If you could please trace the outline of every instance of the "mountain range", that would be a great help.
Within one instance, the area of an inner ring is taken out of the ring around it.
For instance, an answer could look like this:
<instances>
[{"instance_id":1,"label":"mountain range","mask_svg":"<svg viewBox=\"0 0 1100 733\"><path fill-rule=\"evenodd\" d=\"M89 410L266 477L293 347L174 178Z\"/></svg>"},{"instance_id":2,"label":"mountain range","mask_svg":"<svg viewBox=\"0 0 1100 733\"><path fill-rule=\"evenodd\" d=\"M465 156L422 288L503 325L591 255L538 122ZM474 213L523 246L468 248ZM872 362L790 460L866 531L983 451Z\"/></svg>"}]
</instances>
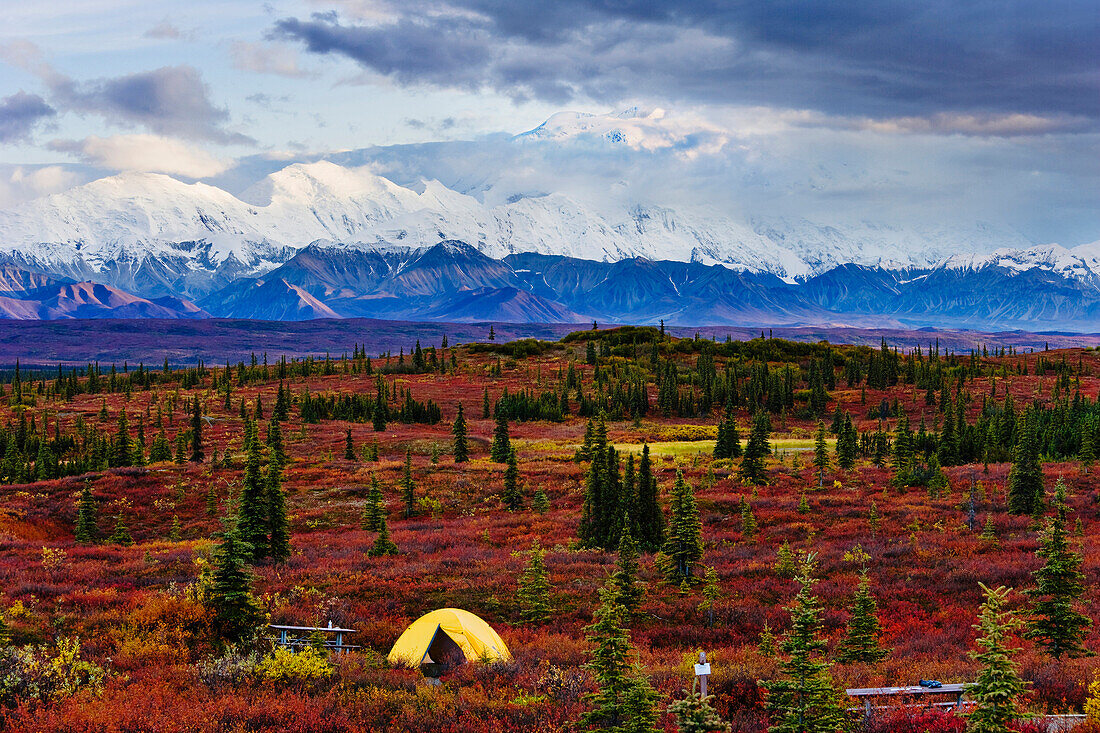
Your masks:
<instances>
[{"instance_id":1,"label":"mountain range","mask_svg":"<svg viewBox=\"0 0 1100 733\"><path fill-rule=\"evenodd\" d=\"M403 187L363 166L351 167L320 161L287 165L236 194L204 182L187 183L162 174L130 173L110 176L0 212L0 317L22 319L93 318L246 318L272 320L357 317L439 321L580 322L591 320L692 325L759 324L1086 330L1100 326L1100 243L1068 249L1053 244L1037 247L1013 231L989 225L904 225L872 221L819 223L786 217L742 217L702 207L584 201L558 192L520 191L495 204L475 190L457 190L432 179ZM648 128L569 117L551 120L516 140L523 145L584 131L616 144L639 144Z\"/></svg>"}]
</instances>

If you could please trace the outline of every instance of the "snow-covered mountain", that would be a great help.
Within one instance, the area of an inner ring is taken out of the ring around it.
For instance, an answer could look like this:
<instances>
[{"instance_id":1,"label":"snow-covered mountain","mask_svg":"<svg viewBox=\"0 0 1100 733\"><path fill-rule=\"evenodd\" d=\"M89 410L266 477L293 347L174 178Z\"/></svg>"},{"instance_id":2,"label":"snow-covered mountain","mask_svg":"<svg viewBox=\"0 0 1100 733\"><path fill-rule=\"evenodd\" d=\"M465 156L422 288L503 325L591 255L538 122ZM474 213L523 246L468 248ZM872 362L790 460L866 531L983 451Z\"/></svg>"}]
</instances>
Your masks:
<instances>
[{"instance_id":1,"label":"snow-covered mountain","mask_svg":"<svg viewBox=\"0 0 1100 733\"><path fill-rule=\"evenodd\" d=\"M511 197L506 204L490 205L431 180L414 187L402 187L364 167L348 168L324 161L286 166L236 196L205 183L185 183L165 175L129 173L101 179L0 213L0 254L20 266L77 280L95 280L148 297L167 295L202 297L244 277L256 277L276 268L310 243L321 241L359 249L426 248L447 240L465 241L486 255L498 259L515 253L536 253L612 262L633 257L724 265L734 269L770 273L787 280L812 276L839 264L928 266L946 255L1027 245L1019 235L979 224L967 230L938 227L909 227L868 221L842 225L787 218L741 220L704 207L685 209L643 203L594 206L560 193Z\"/></svg>"}]
</instances>

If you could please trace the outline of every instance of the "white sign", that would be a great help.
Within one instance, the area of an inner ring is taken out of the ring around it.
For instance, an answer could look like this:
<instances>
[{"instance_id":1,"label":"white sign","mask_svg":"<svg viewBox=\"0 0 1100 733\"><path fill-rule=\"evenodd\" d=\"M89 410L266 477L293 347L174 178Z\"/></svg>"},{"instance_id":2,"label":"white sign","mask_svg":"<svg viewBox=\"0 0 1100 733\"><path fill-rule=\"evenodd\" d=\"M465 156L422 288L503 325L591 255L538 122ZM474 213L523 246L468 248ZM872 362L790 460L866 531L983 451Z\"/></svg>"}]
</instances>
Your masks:
<instances>
[{"instance_id":1,"label":"white sign","mask_svg":"<svg viewBox=\"0 0 1100 733\"><path fill-rule=\"evenodd\" d=\"M708 663L704 664L695 664L694 666L695 676L708 675L711 673L711 665Z\"/></svg>"}]
</instances>

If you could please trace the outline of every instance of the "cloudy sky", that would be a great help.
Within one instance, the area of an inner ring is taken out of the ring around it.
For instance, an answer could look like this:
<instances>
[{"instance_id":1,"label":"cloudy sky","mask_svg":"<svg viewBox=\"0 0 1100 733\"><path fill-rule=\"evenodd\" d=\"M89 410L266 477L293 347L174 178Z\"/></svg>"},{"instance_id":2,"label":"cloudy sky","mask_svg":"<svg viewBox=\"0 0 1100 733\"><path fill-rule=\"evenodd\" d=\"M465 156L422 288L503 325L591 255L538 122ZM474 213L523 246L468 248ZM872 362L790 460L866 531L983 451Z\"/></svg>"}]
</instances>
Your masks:
<instances>
[{"instance_id":1,"label":"cloudy sky","mask_svg":"<svg viewBox=\"0 0 1100 733\"><path fill-rule=\"evenodd\" d=\"M486 168L512 155L510 138L564 109L606 115L633 105L657 114L625 154L573 147L542 156L532 170L557 184L573 175L651 178L647 196L696 197L709 190L714 206L760 207L790 215L844 209L853 217L886 210L895 218L968 218L1015 227L1031 240L1075 245L1100 239L1100 19L1094 0L833 0L693 0L270 0L56 0L50 3L5 3L0 43L0 206L120 171L155 171L237 187L287 161L340 156L413 177L407 153L431 176L470 180L461 158Z\"/></svg>"}]
</instances>

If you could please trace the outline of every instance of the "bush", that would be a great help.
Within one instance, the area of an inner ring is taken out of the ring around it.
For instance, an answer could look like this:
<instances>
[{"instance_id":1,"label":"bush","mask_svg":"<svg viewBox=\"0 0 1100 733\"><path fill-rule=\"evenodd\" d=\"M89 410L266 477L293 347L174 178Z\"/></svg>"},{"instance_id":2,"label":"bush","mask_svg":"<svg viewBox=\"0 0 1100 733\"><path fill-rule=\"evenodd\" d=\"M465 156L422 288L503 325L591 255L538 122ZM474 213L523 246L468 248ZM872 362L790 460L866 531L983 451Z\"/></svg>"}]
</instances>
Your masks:
<instances>
[{"instance_id":1,"label":"bush","mask_svg":"<svg viewBox=\"0 0 1100 733\"><path fill-rule=\"evenodd\" d=\"M28 701L50 702L62 700L83 691L95 695L101 691L106 670L96 664L80 659L80 643L77 638L58 638L53 651L45 646L6 649L0 656L0 701L9 706Z\"/></svg>"},{"instance_id":2,"label":"bush","mask_svg":"<svg viewBox=\"0 0 1100 733\"><path fill-rule=\"evenodd\" d=\"M328 679L333 676L335 669L328 663L327 654L308 647L297 652L284 648L279 648L260 662L255 670L265 682L280 685L311 685Z\"/></svg>"}]
</instances>

